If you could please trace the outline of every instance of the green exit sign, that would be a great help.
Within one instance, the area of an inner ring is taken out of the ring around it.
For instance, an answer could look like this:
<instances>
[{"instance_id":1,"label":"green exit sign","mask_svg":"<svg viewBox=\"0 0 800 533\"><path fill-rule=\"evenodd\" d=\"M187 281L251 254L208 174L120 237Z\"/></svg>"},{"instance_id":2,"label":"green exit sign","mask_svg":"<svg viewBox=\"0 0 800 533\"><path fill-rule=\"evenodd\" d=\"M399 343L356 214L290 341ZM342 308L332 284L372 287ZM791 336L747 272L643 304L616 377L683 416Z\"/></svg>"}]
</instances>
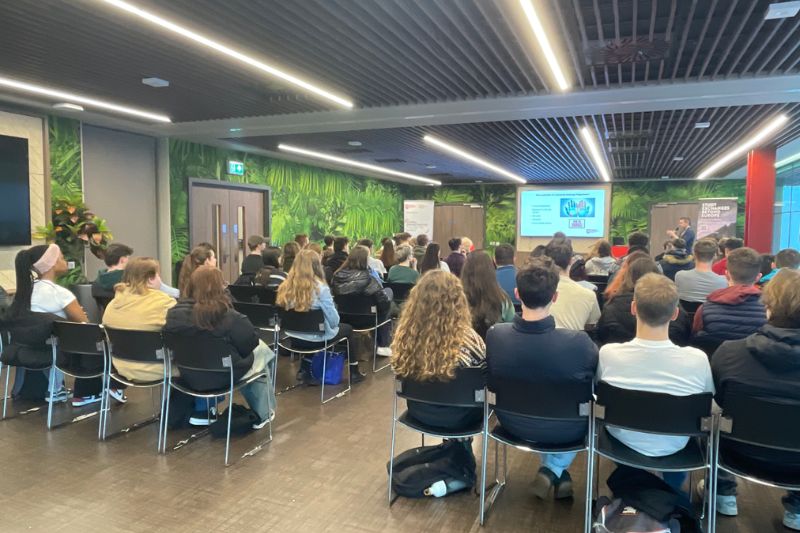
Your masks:
<instances>
[{"instance_id":1,"label":"green exit sign","mask_svg":"<svg viewBox=\"0 0 800 533\"><path fill-rule=\"evenodd\" d=\"M240 161L228 160L227 164L228 168L228 174L231 175L243 176L245 168L244 163Z\"/></svg>"}]
</instances>

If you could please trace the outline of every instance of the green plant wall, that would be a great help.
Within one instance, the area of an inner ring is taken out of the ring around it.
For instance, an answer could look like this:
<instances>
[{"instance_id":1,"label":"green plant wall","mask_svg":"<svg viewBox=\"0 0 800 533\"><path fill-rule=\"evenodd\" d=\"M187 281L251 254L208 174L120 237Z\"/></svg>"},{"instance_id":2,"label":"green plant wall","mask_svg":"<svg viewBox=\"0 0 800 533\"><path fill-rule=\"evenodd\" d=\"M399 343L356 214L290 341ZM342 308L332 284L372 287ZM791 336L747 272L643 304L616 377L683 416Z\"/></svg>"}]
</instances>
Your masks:
<instances>
[{"instance_id":1,"label":"green plant wall","mask_svg":"<svg viewBox=\"0 0 800 533\"><path fill-rule=\"evenodd\" d=\"M51 182L51 197L55 198L60 197L78 199L82 198L81 148L80 129L80 121L62 117L48 116L49 131L48 129Z\"/></svg>"}]
</instances>

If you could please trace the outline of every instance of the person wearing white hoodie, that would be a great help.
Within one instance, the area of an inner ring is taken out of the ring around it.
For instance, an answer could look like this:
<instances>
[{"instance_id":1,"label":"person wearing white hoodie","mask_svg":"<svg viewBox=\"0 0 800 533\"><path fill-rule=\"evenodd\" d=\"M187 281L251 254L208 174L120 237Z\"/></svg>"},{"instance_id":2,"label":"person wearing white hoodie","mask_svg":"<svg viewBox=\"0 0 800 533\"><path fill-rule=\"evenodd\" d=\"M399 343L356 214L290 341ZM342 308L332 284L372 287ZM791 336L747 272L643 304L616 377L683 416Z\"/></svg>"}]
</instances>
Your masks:
<instances>
[{"instance_id":1,"label":"person wearing white hoodie","mask_svg":"<svg viewBox=\"0 0 800 533\"><path fill-rule=\"evenodd\" d=\"M595 244L589 254L585 264L586 274L590 275L609 276L611 267L617 262L612 255L611 244L606 240L598 240Z\"/></svg>"}]
</instances>

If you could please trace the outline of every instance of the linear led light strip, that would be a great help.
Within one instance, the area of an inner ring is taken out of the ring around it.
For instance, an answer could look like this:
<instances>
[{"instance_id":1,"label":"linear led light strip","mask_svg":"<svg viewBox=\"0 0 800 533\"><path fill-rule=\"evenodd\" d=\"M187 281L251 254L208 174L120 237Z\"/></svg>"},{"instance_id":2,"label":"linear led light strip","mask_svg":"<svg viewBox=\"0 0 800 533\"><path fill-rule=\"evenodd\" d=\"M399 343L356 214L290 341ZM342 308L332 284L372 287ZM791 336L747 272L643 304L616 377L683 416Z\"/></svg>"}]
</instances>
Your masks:
<instances>
[{"instance_id":1,"label":"linear led light strip","mask_svg":"<svg viewBox=\"0 0 800 533\"><path fill-rule=\"evenodd\" d=\"M782 160L775 163L775 167L778 168L787 165L796 161L800 160L800 153L797 153Z\"/></svg>"},{"instance_id":2,"label":"linear led light strip","mask_svg":"<svg viewBox=\"0 0 800 533\"><path fill-rule=\"evenodd\" d=\"M387 168L369 164L354 160L340 157L325 153L319 152L281 143L277 146L281 150L314 158L364 169L426 183L430 185L441 185L440 181L416 175L393 170Z\"/></svg>"},{"instance_id":3,"label":"linear led light strip","mask_svg":"<svg viewBox=\"0 0 800 533\"><path fill-rule=\"evenodd\" d=\"M0 86L8 87L14 89L26 92L47 96L60 100L64 100L73 103L77 103L98 108L143 118L158 122L170 123L171 119L167 116L148 112L133 108L112 103L97 99L59 90L19 81L0 76Z\"/></svg>"},{"instance_id":4,"label":"linear led light strip","mask_svg":"<svg viewBox=\"0 0 800 533\"><path fill-rule=\"evenodd\" d=\"M713 173L747 152L752 148L758 145L768 138L781 128L788 120L788 115L781 114L771 120L764 126L758 130L749 138L723 156L718 159L698 175L696 179L704 179Z\"/></svg>"},{"instance_id":5,"label":"linear led light strip","mask_svg":"<svg viewBox=\"0 0 800 533\"><path fill-rule=\"evenodd\" d=\"M527 183L527 180L518 175L511 172L489 162L466 151L430 135L425 135L423 140L459 157L474 163L496 173L509 178L523 184Z\"/></svg>"},{"instance_id":6,"label":"linear led light strip","mask_svg":"<svg viewBox=\"0 0 800 533\"><path fill-rule=\"evenodd\" d=\"M596 137L587 125L580 129L580 136L584 139L584 143L589 152L594 164L604 181L610 181L610 174L607 168L606 163L600 151L599 144Z\"/></svg>"},{"instance_id":7,"label":"linear led light strip","mask_svg":"<svg viewBox=\"0 0 800 533\"><path fill-rule=\"evenodd\" d=\"M556 57L546 33L536 12L531 0L520 0L521 7L525 13L532 28L533 32L541 47L547 62L558 84L559 88L563 91L567 90L570 86L565 77Z\"/></svg>"},{"instance_id":8,"label":"linear led light strip","mask_svg":"<svg viewBox=\"0 0 800 533\"><path fill-rule=\"evenodd\" d=\"M353 102L276 68L230 48L222 44L154 14L121 0L102 0L109 4L146 20L165 29L180 35L197 43L210 48L239 61L308 91L348 109L353 107Z\"/></svg>"}]
</instances>

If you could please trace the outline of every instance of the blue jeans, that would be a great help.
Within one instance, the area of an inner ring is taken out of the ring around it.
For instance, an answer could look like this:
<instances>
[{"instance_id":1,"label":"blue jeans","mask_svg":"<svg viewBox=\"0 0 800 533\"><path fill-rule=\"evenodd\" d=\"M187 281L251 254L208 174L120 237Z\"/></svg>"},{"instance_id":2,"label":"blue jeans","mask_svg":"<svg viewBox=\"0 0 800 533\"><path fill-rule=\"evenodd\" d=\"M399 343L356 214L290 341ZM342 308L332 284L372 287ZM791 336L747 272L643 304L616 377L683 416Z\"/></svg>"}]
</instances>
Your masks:
<instances>
[{"instance_id":1,"label":"blue jeans","mask_svg":"<svg viewBox=\"0 0 800 533\"><path fill-rule=\"evenodd\" d=\"M556 477L560 478L563 472L567 470L577 455L577 452L566 452L564 453L554 453L542 454L541 465L553 472Z\"/></svg>"},{"instance_id":2,"label":"blue jeans","mask_svg":"<svg viewBox=\"0 0 800 533\"><path fill-rule=\"evenodd\" d=\"M717 477L717 495L722 496L737 496L737 478L731 474L720 470ZM792 513L800 514L800 492L787 491L787 494L781 499L785 510Z\"/></svg>"}]
</instances>

